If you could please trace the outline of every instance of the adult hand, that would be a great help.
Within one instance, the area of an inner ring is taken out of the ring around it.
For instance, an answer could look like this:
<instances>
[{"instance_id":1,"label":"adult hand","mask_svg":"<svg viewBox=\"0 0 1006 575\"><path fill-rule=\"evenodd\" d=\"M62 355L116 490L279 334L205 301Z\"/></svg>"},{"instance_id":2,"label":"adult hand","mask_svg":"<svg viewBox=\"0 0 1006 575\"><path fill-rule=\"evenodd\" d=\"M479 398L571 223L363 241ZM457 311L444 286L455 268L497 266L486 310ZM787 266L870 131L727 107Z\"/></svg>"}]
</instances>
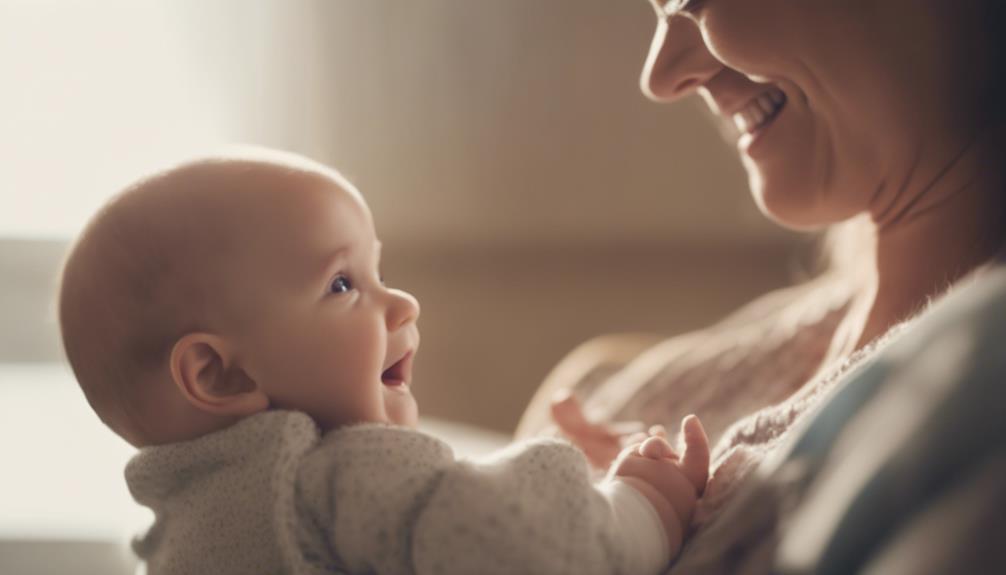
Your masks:
<instances>
[{"instance_id":1,"label":"adult hand","mask_svg":"<svg viewBox=\"0 0 1006 575\"><path fill-rule=\"evenodd\" d=\"M606 471L626 445L639 442L647 437L644 425L637 422L613 424L591 422L584 414L581 404L574 395L564 392L553 398L550 408L551 415L560 432L583 451L592 465ZM651 428L651 434L667 434L660 425Z\"/></svg>"}]
</instances>

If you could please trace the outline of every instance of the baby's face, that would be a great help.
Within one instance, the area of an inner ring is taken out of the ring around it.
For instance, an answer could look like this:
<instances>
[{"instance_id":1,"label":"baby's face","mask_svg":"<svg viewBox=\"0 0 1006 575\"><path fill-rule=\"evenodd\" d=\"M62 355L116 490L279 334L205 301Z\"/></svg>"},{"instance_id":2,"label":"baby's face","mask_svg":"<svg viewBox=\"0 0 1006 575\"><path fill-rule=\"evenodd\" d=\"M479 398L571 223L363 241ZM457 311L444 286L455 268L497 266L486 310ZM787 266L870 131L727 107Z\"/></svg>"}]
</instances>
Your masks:
<instances>
[{"instance_id":1,"label":"baby's face","mask_svg":"<svg viewBox=\"0 0 1006 575\"><path fill-rule=\"evenodd\" d=\"M301 410L309 414L325 430L351 423L369 421L415 426L418 408L410 389L413 361L419 345L418 302L410 294L384 286L380 271L380 249L369 210L357 191L327 178L297 176L281 194L269 194L271 200L244 215L262 223L243 226L242 248L229 269L227 283L241 316L232 334L237 350L236 360L268 396L272 407Z\"/></svg>"}]
</instances>

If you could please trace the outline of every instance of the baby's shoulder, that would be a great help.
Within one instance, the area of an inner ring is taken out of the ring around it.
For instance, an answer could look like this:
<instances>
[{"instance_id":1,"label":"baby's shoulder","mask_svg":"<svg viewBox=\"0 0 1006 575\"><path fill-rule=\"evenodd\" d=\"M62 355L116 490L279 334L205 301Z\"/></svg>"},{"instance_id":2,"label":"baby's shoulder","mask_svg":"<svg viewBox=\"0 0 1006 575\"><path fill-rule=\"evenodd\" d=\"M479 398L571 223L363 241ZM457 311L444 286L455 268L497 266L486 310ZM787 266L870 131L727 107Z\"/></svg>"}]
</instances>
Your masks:
<instances>
[{"instance_id":1,"label":"baby's shoulder","mask_svg":"<svg viewBox=\"0 0 1006 575\"><path fill-rule=\"evenodd\" d=\"M322 436L314 447L304 455L300 463L300 476L305 477L329 477L381 473L408 474L415 470L421 471L441 467L455 460L454 452L448 444L439 438L410 428L380 423L362 423L342 427L331 431Z\"/></svg>"},{"instance_id":2,"label":"baby's shoulder","mask_svg":"<svg viewBox=\"0 0 1006 575\"><path fill-rule=\"evenodd\" d=\"M433 453L442 454L451 450L448 444L440 438L420 430L388 423L364 422L341 427L324 434L316 447L321 450L358 451L374 452L374 450L405 450L421 453Z\"/></svg>"}]
</instances>

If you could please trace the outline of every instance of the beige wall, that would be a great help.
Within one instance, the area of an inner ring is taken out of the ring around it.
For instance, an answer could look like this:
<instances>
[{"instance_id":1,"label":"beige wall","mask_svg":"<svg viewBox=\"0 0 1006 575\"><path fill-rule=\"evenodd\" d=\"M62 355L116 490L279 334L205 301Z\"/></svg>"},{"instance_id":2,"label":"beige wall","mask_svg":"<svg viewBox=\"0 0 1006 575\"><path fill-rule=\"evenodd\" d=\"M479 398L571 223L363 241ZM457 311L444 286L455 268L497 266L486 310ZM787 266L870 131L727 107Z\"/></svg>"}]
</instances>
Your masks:
<instances>
[{"instance_id":1,"label":"beige wall","mask_svg":"<svg viewBox=\"0 0 1006 575\"><path fill-rule=\"evenodd\" d=\"M776 249L683 250L664 246L638 246L487 250L415 254L403 248L389 250L385 259L390 281L406 286L422 301L422 348L417 360L415 393L422 412L510 432L532 393L553 364L576 344L596 335L613 332L641 331L668 335L702 327L750 298L793 277L793 250L781 247Z\"/></svg>"}]
</instances>

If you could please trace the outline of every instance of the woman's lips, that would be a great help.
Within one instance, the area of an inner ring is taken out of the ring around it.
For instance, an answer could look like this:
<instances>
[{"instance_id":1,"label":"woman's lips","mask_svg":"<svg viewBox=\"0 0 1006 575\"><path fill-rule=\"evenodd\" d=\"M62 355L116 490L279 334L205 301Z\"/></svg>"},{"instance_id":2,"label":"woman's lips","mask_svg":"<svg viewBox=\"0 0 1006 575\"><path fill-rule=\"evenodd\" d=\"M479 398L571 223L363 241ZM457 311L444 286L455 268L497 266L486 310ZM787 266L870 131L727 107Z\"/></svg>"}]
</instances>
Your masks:
<instances>
[{"instance_id":1,"label":"woman's lips","mask_svg":"<svg viewBox=\"0 0 1006 575\"><path fill-rule=\"evenodd\" d=\"M409 350L404 356L382 372L381 378L383 384L389 386L406 386L411 379L412 359L414 354L413 350Z\"/></svg>"}]
</instances>

